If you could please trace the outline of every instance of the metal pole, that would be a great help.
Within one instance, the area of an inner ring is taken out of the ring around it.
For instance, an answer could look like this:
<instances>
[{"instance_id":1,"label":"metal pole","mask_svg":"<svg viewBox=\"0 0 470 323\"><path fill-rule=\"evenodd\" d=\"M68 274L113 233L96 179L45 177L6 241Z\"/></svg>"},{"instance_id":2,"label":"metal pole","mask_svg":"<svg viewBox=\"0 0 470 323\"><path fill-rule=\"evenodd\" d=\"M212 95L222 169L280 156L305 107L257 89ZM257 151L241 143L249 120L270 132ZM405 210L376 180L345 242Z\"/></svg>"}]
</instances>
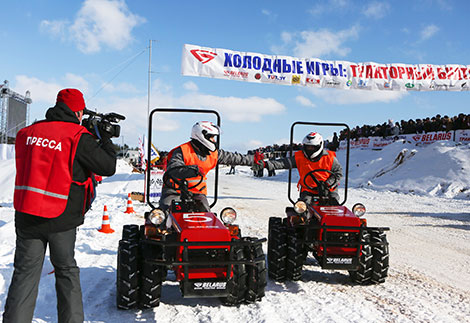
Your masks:
<instances>
[{"instance_id":1,"label":"metal pole","mask_svg":"<svg viewBox=\"0 0 470 323\"><path fill-rule=\"evenodd\" d=\"M150 113L150 100L151 82L151 65L152 47L152 40L149 40L149 58L148 77L148 97L147 116L147 123L148 125L148 120Z\"/></svg>"},{"instance_id":2,"label":"metal pole","mask_svg":"<svg viewBox=\"0 0 470 323\"><path fill-rule=\"evenodd\" d=\"M151 82L151 67L152 47L152 40L149 40L149 56L148 77L148 94L147 115L147 125L149 128L150 118L150 102ZM146 184L147 179L146 172L150 172L150 162L148 159L147 163L147 167L144 170L144 203L149 201L146 201L146 192L147 182ZM142 164L145 160L145 151L144 154L144 159L142 162ZM143 143L144 145L144 150L145 148L145 143ZM150 153L147 154L150 155Z\"/></svg>"},{"instance_id":3,"label":"metal pole","mask_svg":"<svg viewBox=\"0 0 470 323\"><path fill-rule=\"evenodd\" d=\"M1 102L2 104L1 109L1 113L0 138L0 144L7 144L7 126L8 128L7 121L7 115L8 99L9 99L7 95L3 95L2 98Z\"/></svg>"}]
</instances>

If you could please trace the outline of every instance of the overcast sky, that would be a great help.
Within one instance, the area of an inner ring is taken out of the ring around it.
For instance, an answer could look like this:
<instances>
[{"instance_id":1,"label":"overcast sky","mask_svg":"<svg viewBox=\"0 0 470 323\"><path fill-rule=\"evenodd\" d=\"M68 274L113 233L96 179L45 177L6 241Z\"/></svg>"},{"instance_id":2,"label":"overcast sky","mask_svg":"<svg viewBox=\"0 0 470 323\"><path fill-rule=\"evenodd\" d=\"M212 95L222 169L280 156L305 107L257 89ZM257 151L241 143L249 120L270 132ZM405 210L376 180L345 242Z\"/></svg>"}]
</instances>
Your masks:
<instances>
[{"instance_id":1,"label":"overcast sky","mask_svg":"<svg viewBox=\"0 0 470 323\"><path fill-rule=\"evenodd\" d=\"M423 64L469 64L470 52L467 37L470 2L443 0L387 1L355 1L337 0L315 1L152 1L148 0L124 1L98 0L76 1L42 0L38 1L4 1L0 13L0 40L2 44L0 54L0 77L9 81L11 89L22 94L28 89L32 94L31 121L42 119L47 108L54 105L57 92L62 88L73 87L83 91L88 108L104 112L116 111L128 117L121 125L123 137L114 141L136 146L140 135L146 132L148 92L149 40L156 40L152 44L152 84L150 95L151 108L171 106L175 107L216 109L222 116L222 148L241 152L264 145L287 142L291 124L297 121L342 122L352 126L421 118L438 114L453 116L461 112L469 113L469 92L387 92L356 90L318 89L270 84L258 84L181 75L181 54L184 43L241 51L356 62ZM156 124L159 130L153 141L159 149L169 149L189 139L191 124L197 119L211 119L204 116L162 115ZM324 129L325 136L330 136L332 129ZM297 140L304 134L299 132Z\"/></svg>"}]
</instances>

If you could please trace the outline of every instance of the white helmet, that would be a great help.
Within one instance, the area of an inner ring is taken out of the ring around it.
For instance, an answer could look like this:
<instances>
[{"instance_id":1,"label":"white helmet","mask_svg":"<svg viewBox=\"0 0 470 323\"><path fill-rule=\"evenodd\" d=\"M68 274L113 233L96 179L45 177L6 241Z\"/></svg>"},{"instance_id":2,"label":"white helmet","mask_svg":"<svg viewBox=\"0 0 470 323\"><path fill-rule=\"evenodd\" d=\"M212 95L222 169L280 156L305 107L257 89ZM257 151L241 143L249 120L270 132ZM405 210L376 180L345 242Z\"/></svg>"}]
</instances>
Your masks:
<instances>
[{"instance_id":1,"label":"white helmet","mask_svg":"<svg viewBox=\"0 0 470 323\"><path fill-rule=\"evenodd\" d=\"M211 122L207 121L200 121L195 124L192 128L191 135L191 139L197 140L199 142L207 148L212 152L217 149L216 145L217 141L216 136L220 136L220 128L216 125Z\"/></svg>"},{"instance_id":2,"label":"white helmet","mask_svg":"<svg viewBox=\"0 0 470 323\"><path fill-rule=\"evenodd\" d=\"M320 134L315 132L311 132L305 136L302 142L303 146L302 148L304 154L308 159L313 160L313 159L321 154L324 146L323 138Z\"/></svg>"}]
</instances>

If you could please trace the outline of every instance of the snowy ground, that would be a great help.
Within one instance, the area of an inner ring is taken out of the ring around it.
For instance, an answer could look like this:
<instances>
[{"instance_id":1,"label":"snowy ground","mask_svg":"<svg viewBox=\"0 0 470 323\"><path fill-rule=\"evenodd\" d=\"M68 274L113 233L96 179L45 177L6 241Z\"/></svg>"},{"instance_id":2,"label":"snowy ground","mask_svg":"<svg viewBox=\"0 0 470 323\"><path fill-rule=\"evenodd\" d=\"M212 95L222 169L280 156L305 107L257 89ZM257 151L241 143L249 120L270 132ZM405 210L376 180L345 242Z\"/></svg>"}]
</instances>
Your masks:
<instances>
[{"instance_id":1,"label":"snowy ground","mask_svg":"<svg viewBox=\"0 0 470 323\"><path fill-rule=\"evenodd\" d=\"M128 192L142 190L143 184L142 175L132 174L129 167L120 162L118 173L99 186L97 199L79 232L76 247L76 257L80 267L86 321L91 322L419 322L470 322L470 145L461 145L437 143L424 148L397 143L379 151L356 150L351 152L350 183L347 207L361 201L368 209L367 217L369 225L391 227L387 235L390 245L390 275L384 284L372 286L355 286L350 283L347 272L322 270L311 259L304 268L302 281L277 284L269 279L265 298L259 303L234 307L223 307L217 299L185 299L181 297L177 282L165 281L160 307L147 311L121 311L116 309L115 302L116 251L123 224L143 224L142 214L148 208L133 202L138 215L124 214ZM287 172L278 170L276 177L253 178L247 167L237 167L237 175L226 175L228 168L220 168L219 199L214 209L218 213L224 206L234 206L238 211L243 235L267 237L268 221L269 216L282 216L287 205ZM15 169L13 160L0 160L0 298L0 312L3 309L12 273L15 241L12 200ZM35 313L34 322L56 322L54 275L47 274L53 269L46 256ZM112 227L117 231L108 235L96 231L101 225L104 204L108 207ZM341 161L345 153L338 153ZM293 184L292 191L297 192Z\"/></svg>"}]
</instances>

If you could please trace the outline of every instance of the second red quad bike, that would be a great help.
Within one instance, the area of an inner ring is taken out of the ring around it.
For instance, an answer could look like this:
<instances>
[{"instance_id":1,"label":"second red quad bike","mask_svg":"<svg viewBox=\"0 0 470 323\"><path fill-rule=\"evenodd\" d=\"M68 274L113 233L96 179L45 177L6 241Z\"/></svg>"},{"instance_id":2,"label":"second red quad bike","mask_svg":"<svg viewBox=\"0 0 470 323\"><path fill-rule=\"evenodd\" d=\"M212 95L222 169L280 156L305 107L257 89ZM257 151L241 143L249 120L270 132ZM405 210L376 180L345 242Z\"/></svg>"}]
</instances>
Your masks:
<instances>
[{"instance_id":1,"label":"second red quad bike","mask_svg":"<svg viewBox=\"0 0 470 323\"><path fill-rule=\"evenodd\" d=\"M325 184L315 177L316 172L332 172L324 169L313 170L300 179L306 188L319 192L309 205L304 200L292 201L290 194L292 169L289 168L288 197L294 206L286 208L286 218L270 217L269 222L268 251L268 271L269 277L277 281L292 280L299 280L302 275L302 269L309 252L317 261L322 269L337 269L348 270L352 281L358 284L374 284L383 283L387 276L389 265L389 250L385 231L390 229L385 227L368 227L366 219L362 217L365 212L365 206L359 203L355 204L351 210L344 206L347 198L347 187L349 164L349 128L346 124L306 122L296 122L291 126L290 147L291 156L293 156L293 140L294 126L299 125L330 126L340 126L347 129L346 171L344 192L344 200L339 206L332 202L330 193Z\"/></svg>"},{"instance_id":2,"label":"second red quad bike","mask_svg":"<svg viewBox=\"0 0 470 323\"><path fill-rule=\"evenodd\" d=\"M192 298L207 297L219 297L225 305L235 305L245 302L255 302L261 300L264 295L266 283L266 271L265 256L261 244L267 240L241 236L240 228L234 223L237 214L233 208L227 207L220 212L220 218L213 212L206 212L200 202L194 196L190 189L200 184L204 177L195 166L179 166L166 171L162 181L167 185L181 191L180 199L173 201L168 213L161 210L150 201L150 174L147 174L146 197L152 211L145 213L145 225L124 225L122 238L119 242L117 272L117 307L121 309L142 308L151 308L159 305L163 284L169 270L173 271L183 296ZM214 113L217 118L217 124L220 125L220 118L217 112L212 110L161 109L151 111L149 122L149 152L152 139L152 115L157 112ZM218 165L215 170L215 191L212 208L217 200ZM198 178L200 182L188 184L188 178ZM182 167L189 176L181 179Z\"/></svg>"}]
</instances>

